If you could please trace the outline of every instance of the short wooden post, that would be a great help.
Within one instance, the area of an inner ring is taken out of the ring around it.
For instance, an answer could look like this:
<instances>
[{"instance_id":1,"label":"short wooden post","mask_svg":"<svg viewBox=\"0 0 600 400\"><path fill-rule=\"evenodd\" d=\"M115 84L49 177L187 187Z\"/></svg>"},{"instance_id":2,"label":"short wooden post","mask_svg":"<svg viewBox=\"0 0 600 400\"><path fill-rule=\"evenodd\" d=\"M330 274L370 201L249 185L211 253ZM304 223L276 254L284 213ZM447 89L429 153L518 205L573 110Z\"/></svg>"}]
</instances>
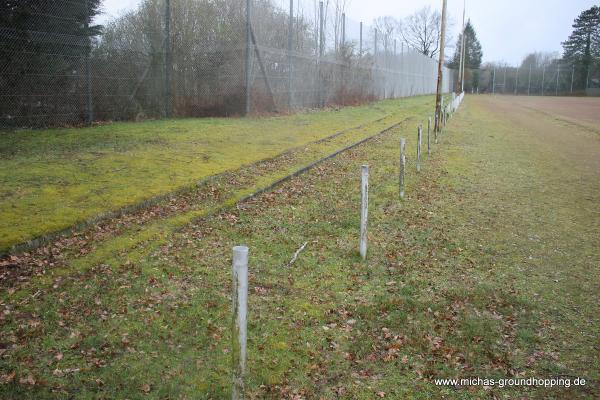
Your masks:
<instances>
[{"instance_id":1,"label":"short wooden post","mask_svg":"<svg viewBox=\"0 0 600 400\"><path fill-rule=\"evenodd\" d=\"M233 250L232 274L233 278L232 293L232 307L233 311L232 320L232 369L233 373L232 400L244 399L244 383L246 363L247 347L247 310L248 288L248 248L244 246L235 246Z\"/></svg>"},{"instance_id":2,"label":"short wooden post","mask_svg":"<svg viewBox=\"0 0 600 400\"><path fill-rule=\"evenodd\" d=\"M405 190L405 181L406 161L405 148L406 142L406 138L400 138L400 173L399 178L400 198L404 200Z\"/></svg>"},{"instance_id":3,"label":"short wooden post","mask_svg":"<svg viewBox=\"0 0 600 400\"><path fill-rule=\"evenodd\" d=\"M435 144L438 144L438 137L439 123L439 115L437 112L434 117L436 121L435 121L434 130L434 134ZM437 127L438 129L435 129Z\"/></svg>"},{"instance_id":4,"label":"short wooden post","mask_svg":"<svg viewBox=\"0 0 600 400\"><path fill-rule=\"evenodd\" d=\"M419 125L418 130L417 150L417 155L416 166L417 172L420 172L421 168L420 161L421 163L421 152L422 132L422 125Z\"/></svg>"},{"instance_id":5,"label":"short wooden post","mask_svg":"<svg viewBox=\"0 0 600 400\"><path fill-rule=\"evenodd\" d=\"M361 210L360 233L360 254L363 260L366 259L367 249L367 232L368 210L368 197L369 187L368 183L369 175L369 165L363 165L361 169Z\"/></svg>"},{"instance_id":6,"label":"short wooden post","mask_svg":"<svg viewBox=\"0 0 600 400\"><path fill-rule=\"evenodd\" d=\"M428 117L427 137L427 152L429 157L430 155L431 145L431 141L430 137L431 133L431 117Z\"/></svg>"}]
</instances>

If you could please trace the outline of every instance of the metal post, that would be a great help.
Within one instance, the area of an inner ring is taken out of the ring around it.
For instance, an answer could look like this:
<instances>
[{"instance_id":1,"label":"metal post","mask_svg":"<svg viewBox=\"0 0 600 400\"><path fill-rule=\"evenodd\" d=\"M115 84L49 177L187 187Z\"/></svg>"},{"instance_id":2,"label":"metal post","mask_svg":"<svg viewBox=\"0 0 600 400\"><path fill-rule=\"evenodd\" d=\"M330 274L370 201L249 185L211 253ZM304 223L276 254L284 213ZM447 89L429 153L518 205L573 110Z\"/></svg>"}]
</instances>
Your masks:
<instances>
[{"instance_id":1,"label":"metal post","mask_svg":"<svg viewBox=\"0 0 600 400\"><path fill-rule=\"evenodd\" d=\"M323 1L320 1L319 6L319 47L318 68L319 90L318 88L319 98L319 107L324 107L325 103L325 97L324 80L322 68L322 60L324 56L325 46L325 22L324 5Z\"/></svg>"},{"instance_id":2,"label":"metal post","mask_svg":"<svg viewBox=\"0 0 600 400\"><path fill-rule=\"evenodd\" d=\"M589 87L589 80L590 70L589 65L587 69L586 82L586 88L585 86L586 92Z\"/></svg>"},{"instance_id":3,"label":"metal post","mask_svg":"<svg viewBox=\"0 0 600 400\"><path fill-rule=\"evenodd\" d=\"M435 128L435 126L439 126L439 115L437 114L435 114L434 119L435 117L434 134L434 140L436 145L438 142L438 132Z\"/></svg>"},{"instance_id":4,"label":"metal post","mask_svg":"<svg viewBox=\"0 0 600 400\"><path fill-rule=\"evenodd\" d=\"M520 67L518 67L516 71L516 76L515 91L515 95L518 95L518 91L519 75Z\"/></svg>"},{"instance_id":5,"label":"metal post","mask_svg":"<svg viewBox=\"0 0 600 400\"><path fill-rule=\"evenodd\" d=\"M531 81L532 65L531 63L529 68L528 83L528 89L527 93L529 97L530 95Z\"/></svg>"},{"instance_id":6,"label":"metal post","mask_svg":"<svg viewBox=\"0 0 600 400\"><path fill-rule=\"evenodd\" d=\"M493 70L493 74L492 91L494 95L495 93L495 75L496 71L495 66Z\"/></svg>"},{"instance_id":7,"label":"metal post","mask_svg":"<svg viewBox=\"0 0 600 400\"><path fill-rule=\"evenodd\" d=\"M86 51L85 62L86 77L87 105L86 104L87 112L87 125L92 125L94 117L93 114L92 85L90 56L91 52L91 36L89 36L89 20L90 16L89 9L89 2L86 0L85 6L86 8L85 27L86 35L88 35L88 47Z\"/></svg>"},{"instance_id":8,"label":"metal post","mask_svg":"<svg viewBox=\"0 0 600 400\"><path fill-rule=\"evenodd\" d=\"M431 144L430 136L431 132L431 117L428 117L427 136L427 150L428 156L430 156Z\"/></svg>"},{"instance_id":9,"label":"metal post","mask_svg":"<svg viewBox=\"0 0 600 400\"><path fill-rule=\"evenodd\" d=\"M250 102L251 96L251 87L250 89L251 81L251 70L250 72L251 65L250 61L251 53L251 0L246 0L246 43L245 66L245 104L245 114L249 115L251 110L251 106Z\"/></svg>"},{"instance_id":10,"label":"metal post","mask_svg":"<svg viewBox=\"0 0 600 400\"><path fill-rule=\"evenodd\" d=\"M558 96L559 88L560 69L560 67L557 63L557 76L555 92L556 96Z\"/></svg>"},{"instance_id":11,"label":"metal post","mask_svg":"<svg viewBox=\"0 0 600 400\"><path fill-rule=\"evenodd\" d=\"M293 4L293 0L290 0L289 11L288 36L288 108L291 110L293 106L293 59L292 55L293 43L293 27L294 23Z\"/></svg>"},{"instance_id":12,"label":"metal post","mask_svg":"<svg viewBox=\"0 0 600 400\"><path fill-rule=\"evenodd\" d=\"M233 250L232 275L232 362L233 381L232 390L232 400L244 399L244 382L246 365L247 347L247 309L248 287L248 248L244 246L235 246Z\"/></svg>"},{"instance_id":13,"label":"metal post","mask_svg":"<svg viewBox=\"0 0 600 400\"><path fill-rule=\"evenodd\" d=\"M543 69L542 82L541 91L541 95L544 96L544 92L545 78L545 70L546 66L544 64Z\"/></svg>"},{"instance_id":14,"label":"metal post","mask_svg":"<svg viewBox=\"0 0 600 400\"><path fill-rule=\"evenodd\" d=\"M345 46L346 40L346 14L344 13L342 13L342 34L341 47L344 48Z\"/></svg>"},{"instance_id":15,"label":"metal post","mask_svg":"<svg viewBox=\"0 0 600 400\"><path fill-rule=\"evenodd\" d=\"M359 56L362 57L363 51L363 23L361 20L360 25L360 31L359 48Z\"/></svg>"},{"instance_id":16,"label":"metal post","mask_svg":"<svg viewBox=\"0 0 600 400\"><path fill-rule=\"evenodd\" d=\"M443 86L443 72L444 54L445 44L446 22L447 0L443 0L442 15L440 38L440 48L438 66L438 72L436 94L436 115L441 115L441 102ZM436 122L435 131L437 132L439 129L439 118Z\"/></svg>"},{"instance_id":17,"label":"metal post","mask_svg":"<svg viewBox=\"0 0 600 400\"><path fill-rule=\"evenodd\" d=\"M399 180L400 198L403 199L405 194L405 180L406 158L405 151L406 139L401 137L400 142L400 171Z\"/></svg>"},{"instance_id":18,"label":"metal post","mask_svg":"<svg viewBox=\"0 0 600 400\"><path fill-rule=\"evenodd\" d=\"M422 133L422 125L419 125L418 130L417 150L416 166L417 172L421 172L421 153Z\"/></svg>"},{"instance_id":19,"label":"metal post","mask_svg":"<svg viewBox=\"0 0 600 400\"><path fill-rule=\"evenodd\" d=\"M323 1L320 1L319 6L320 7L319 16L319 57L322 58L324 54L324 6Z\"/></svg>"},{"instance_id":20,"label":"metal post","mask_svg":"<svg viewBox=\"0 0 600 400\"><path fill-rule=\"evenodd\" d=\"M573 92L574 76L575 65L573 65L572 68L571 82L570 91L571 95Z\"/></svg>"},{"instance_id":21,"label":"metal post","mask_svg":"<svg viewBox=\"0 0 600 400\"><path fill-rule=\"evenodd\" d=\"M361 169L361 209L360 232L360 247L359 245L360 254L363 260L366 259L367 249L367 235L368 213L368 196L369 188L368 184L369 174L369 165L363 165Z\"/></svg>"},{"instance_id":22,"label":"metal post","mask_svg":"<svg viewBox=\"0 0 600 400\"><path fill-rule=\"evenodd\" d=\"M504 73L503 77L504 75L503 82L502 93L505 94L506 84L506 76L507 68L506 65L504 69Z\"/></svg>"},{"instance_id":23,"label":"metal post","mask_svg":"<svg viewBox=\"0 0 600 400\"><path fill-rule=\"evenodd\" d=\"M171 17L170 8L170 0L165 0L165 8L166 6L165 15L165 115L167 119L171 117L171 52L170 27L170 21Z\"/></svg>"}]
</instances>

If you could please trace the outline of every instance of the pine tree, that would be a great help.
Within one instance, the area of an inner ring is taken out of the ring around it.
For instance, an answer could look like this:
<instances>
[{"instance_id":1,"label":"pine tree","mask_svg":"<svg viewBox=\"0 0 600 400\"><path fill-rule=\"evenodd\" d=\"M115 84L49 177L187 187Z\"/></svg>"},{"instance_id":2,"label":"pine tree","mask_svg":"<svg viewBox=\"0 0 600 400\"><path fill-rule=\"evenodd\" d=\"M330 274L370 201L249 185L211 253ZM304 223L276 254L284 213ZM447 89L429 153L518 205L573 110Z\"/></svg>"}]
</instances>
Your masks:
<instances>
[{"instance_id":1,"label":"pine tree","mask_svg":"<svg viewBox=\"0 0 600 400\"><path fill-rule=\"evenodd\" d=\"M477 69L480 67L482 60L482 48L472 24L469 19L466 24L464 29L465 39L465 64L467 69ZM452 61L448 64L450 68L458 69L460 64L461 47L462 39L462 32L458 38L454 55Z\"/></svg>"},{"instance_id":2,"label":"pine tree","mask_svg":"<svg viewBox=\"0 0 600 400\"><path fill-rule=\"evenodd\" d=\"M595 64L599 62L600 56L600 7L594 6L589 9L582 12L575 20L572 26L574 29L567 41L562 43L564 51L563 58L566 61L582 68L583 72L578 79L580 81L584 80L589 76L590 68Z\"/></svg>"},{"instance_id":3,"label":"pine tree","mask_svg":"<svg viewBox=\"0 0 600 400\"><path fill-rule=\"evenodd\" d=\"M476 87L475 80L479 78L474 75L469 79L469 70L477 70L481 66L482 58L482 48L470 19L466 24L464 29L465 41L465 82L468 90L469 82L473 85L470 87ZM458 36L457 44L453 58L448 64L448 67L458 71L460 64L462 37L462 33Z\"/></svg>"},{"instance_id":4,"label":"pine tree","mask_svg":"<svg viewBox=\"0 0 600 400\"><path fill-rule=\"evenodd\" d=\"M102 27L93 25L93 19L100 11L101 0L0 0L0 91L12 95L0 100L0 125L13 123L39 125L44 124L55 115L71 115L74 122L82 109L74 95L80 93L84 62L84 58L91 50L91 37L99 34ZM37 120L29 120L27 116L36 114L42 116Z\"/></svg>"}]
</instances>

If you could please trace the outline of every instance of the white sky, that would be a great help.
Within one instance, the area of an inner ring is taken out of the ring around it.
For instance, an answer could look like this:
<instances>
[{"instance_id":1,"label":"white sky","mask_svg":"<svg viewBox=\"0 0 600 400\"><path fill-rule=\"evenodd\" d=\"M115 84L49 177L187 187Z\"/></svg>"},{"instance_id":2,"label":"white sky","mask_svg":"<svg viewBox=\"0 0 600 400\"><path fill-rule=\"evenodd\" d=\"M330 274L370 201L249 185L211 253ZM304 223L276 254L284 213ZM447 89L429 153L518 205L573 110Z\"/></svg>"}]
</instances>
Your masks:
<instances>
[{"instance_id":1,"label":"white sky","mask_svg":"<svg viewBox=\"0 0 600 400\"><path fill-rule=\"evenodd\" d=\"M518 64L527 53L534 51L561 52L561 42L567 39L571 31L571 25L580 12L593 6L598 1L590 0L467 0L467 18L471 19L483 48L484 61L503 61L513 64ZM361 20L368 24L376 17L386 15L402 18L413 13L424 6L429 5L433 8L441 9L442 0L349 0L347 17L357 20ZM106 15L100 18L100 23L136 6L142 0L104 0L103 7ZM456 40L462 21L463 0L448 0L449 14L450 20L453 24L452 33L454 40Z\"/></svg>"}]
</instances>

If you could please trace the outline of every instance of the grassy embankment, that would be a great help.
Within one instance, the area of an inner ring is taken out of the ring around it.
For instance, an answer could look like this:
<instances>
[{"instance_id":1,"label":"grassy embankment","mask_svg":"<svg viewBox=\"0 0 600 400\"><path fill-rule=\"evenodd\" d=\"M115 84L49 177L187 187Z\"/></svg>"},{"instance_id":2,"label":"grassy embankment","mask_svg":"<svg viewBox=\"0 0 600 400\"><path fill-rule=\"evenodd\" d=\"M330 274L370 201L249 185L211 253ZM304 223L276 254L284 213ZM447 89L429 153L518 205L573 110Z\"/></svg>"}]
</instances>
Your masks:
<instances>
[{"instance_id":1,"label":"grassy embankment","mask_svg":"<svg viewBox=\"0 0 600 400\"><path fill-rule=\"evenodd\" d=\"M272 157L291 149L301 147L341 131L347 131L333 145L352 142L374 133L404 117L423 112L425 106L430 104L432 97L417 97L398 101L383 101L359 107L346 107L336 111L324 110L270 118L219 118L152 121L140 123L117 123L82 129L56 129L41 131L21 131L1 133L0 150L0 252L12 246L51 232L62 230L106 212L133 205L150 198L190 186L204 178ZM325 154L332 148L326 144L312 147L317 154Z\"/></svg>"}]
</instances>

